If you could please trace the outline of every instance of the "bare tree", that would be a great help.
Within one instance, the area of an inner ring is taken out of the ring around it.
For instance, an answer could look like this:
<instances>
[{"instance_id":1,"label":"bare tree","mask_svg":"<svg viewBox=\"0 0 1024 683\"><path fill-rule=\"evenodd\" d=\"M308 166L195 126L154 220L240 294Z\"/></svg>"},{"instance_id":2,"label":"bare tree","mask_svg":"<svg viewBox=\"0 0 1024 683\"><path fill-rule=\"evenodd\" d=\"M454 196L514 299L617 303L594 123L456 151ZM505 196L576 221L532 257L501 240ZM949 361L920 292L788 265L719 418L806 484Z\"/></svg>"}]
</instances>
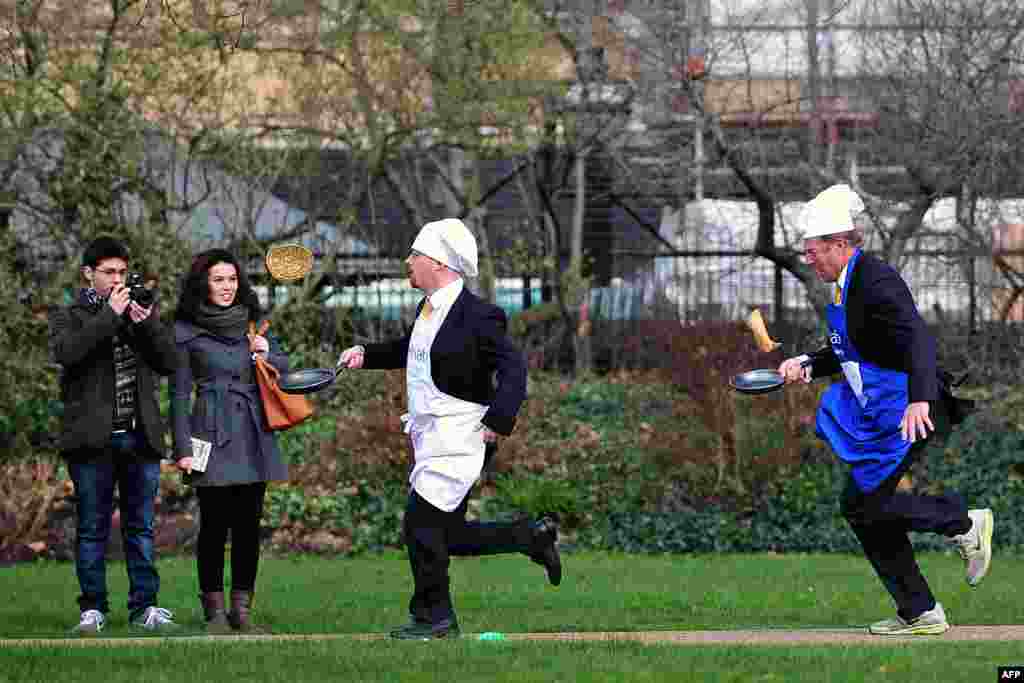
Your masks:
<instances>
[{"instance_id":1,"label":"bare tree","mask_svg":"<svg viewBox=\"0 0 1024 683\"><path fill-rule=\"evenodd\" d=\"M205 15L206 27L200 27L183 3L110 0L77 6L23 0L0 18L3 44L0 59L8 76L2 109L4 135L0 140L0 186L9 206L7 220L20 244L30 245L37 258L33 266L46 271L39 259L49 259L49 265L73 263L72 255L96 232L118 230L144 254L141 265L168 276L183 265L169 255L185 256L185 220L209 195L200 188L209 167L231 151L223 144L221 133L238 122L226 97L241 76L228 70L229 53L258 27L265 13L256 5Z\"/></svg>"},{"instance_id":2,"label":"bare tree","mask_svg":"<svg viewBox=\"0 0 1024 683\"><path fill-rule=\"evenodd\" d=\"M826 291L799 257L798 233L779 221L782 206L808 198L828 184L848 181L868 199L873 244L899 266L907 249L935 244L936 235L925 228L924 216L946 197L962 202L956 234L958 246L992 254L991 223L975 223L982 214L970 208L975 200L1020 194L1008 180L1017 178L1021 117L1008 109L1007 81L1021 62L1021 8L1018 3L994 0L964 4L950 0L792 0L754 3L724 0L712 3L672 4L648 16L628 13L645 73L662 74L666 92L684 97L679 130L694 141L661 163L662 176L679 180L678 202L714 196L746 197L758 207L758 226L754 251L802 281L815 308L823 309ZM1012 262L1002 259L996 270L1012 272ZM675 21L663 21L666 12L686 13Z\"/></svg>"},{"instance_id":3,"label":"bare tree","mask_svg":"<svg viewBox=\"0 0 1024 683\"><path fill-rule=\"evenodd\" d=\"M957 204L954 245L972 255L956 265L973 270L977 254L994 254L999 229L1006 219L1000 211L986 210L995 200L1021 196L1020 164L1024 119L1011 107L1010 82L1024 61L1024 9L1019 3L991 0L964 4L945 0L905 2L875 0L864 11L885 18L892 29L862 34L864 60L860 78L879 104L881 120L872 147L897 151L897 162L906 170L908 192L899 205L882 195L874 204L877 233L890 260L899 263L907 246L922 235L922 216L942 199L953 199ZM995 268L1009 286L1018 290L1023 273L1011 260L995 256ZM881 218L895 214L899 219L891 224Z\"/></svg>"}]
</instances>

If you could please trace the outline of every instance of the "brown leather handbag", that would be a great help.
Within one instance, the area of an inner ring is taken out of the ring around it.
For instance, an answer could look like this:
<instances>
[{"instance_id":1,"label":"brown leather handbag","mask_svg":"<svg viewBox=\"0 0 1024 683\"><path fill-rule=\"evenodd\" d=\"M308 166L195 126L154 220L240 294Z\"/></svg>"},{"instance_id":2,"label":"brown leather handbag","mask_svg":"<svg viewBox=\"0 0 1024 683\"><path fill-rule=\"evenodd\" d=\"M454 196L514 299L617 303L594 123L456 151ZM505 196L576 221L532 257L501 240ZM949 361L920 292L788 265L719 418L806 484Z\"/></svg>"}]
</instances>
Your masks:
<instances>
[{"instance_id":1,"label":"brown leather handbag","mask_svg":"<svg viewBox=\"0 0 1024 683\"><path fill-rule=\"evenodd\" d=\"M301 423L311 417L314 411L313 407L306 397L299 395L285 394L278 386L279 371L259 354L254 359L256 380L258 384L268 428L272 431L286 430ZM262 336L270 325L265 320L261 325L258 334ZM255 324L250 321L250 341L256 334Z\"/></svg>"}]
</instances>

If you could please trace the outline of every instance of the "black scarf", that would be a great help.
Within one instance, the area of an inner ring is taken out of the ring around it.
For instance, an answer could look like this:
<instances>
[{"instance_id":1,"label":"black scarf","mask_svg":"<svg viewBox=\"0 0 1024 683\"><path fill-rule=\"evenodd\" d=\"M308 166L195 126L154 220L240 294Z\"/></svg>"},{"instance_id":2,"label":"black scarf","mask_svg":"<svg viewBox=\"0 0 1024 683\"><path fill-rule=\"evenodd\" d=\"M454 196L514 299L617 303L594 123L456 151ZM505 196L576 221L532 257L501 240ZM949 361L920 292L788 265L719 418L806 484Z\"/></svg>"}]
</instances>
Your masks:
<instances>
[{"instance_id":1,"label":"black scarf","mask_svg":"<svg viewBox=\"0 0 1024 683\"><path fill-rule=\"evenodd\" d=\"M93 287L89 287L80 289L79 304L87 310L90 314L94 315L98 314L109 301L109 294L102 298ZM117 329L117 336L120 341L114 343L122 343L133 344L134 327L127 315L119 317Z\"/></svg>"},{"instance_id":2,"label":"black scarf","mask_svg":"<svg viewBox=\"0 0 1024 683\"><path fill-rule=\"evenodd\" d=\"M106 302L107 298L99 296L96 290L91 287L81 289L80 294L79 301L81 305L94 314L98 312Z\"/></svg>"},{"instance_id":3,"label":"black scarf","mask_svg":"<svg viewBox=\"0 0 1024 683\"><path fill-rule=\"evenodd\" d=\"M244 337L248 331L249 313L248 307L240 304L233 305L225 308L216 306L204 301L200 306L194 321L196 325L217 336L232 339L239 339Z\"/></svg>"}]
</instances>

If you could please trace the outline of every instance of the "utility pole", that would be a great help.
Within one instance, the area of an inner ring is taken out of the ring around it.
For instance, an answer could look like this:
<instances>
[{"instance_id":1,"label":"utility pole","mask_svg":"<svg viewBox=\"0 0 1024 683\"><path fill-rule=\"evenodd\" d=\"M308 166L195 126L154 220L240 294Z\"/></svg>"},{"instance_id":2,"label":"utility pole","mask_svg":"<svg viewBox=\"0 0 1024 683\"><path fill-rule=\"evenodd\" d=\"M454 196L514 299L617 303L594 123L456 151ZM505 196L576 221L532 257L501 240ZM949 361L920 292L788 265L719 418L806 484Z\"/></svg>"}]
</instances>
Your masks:
<instances>
[{"instance_id":1,"label":"utility pole","mask_svg":"<svg viewBox=\"0 0 1024 683\"><path fill-rule=\"evenodd\" d=\"M807 161L813 166L817 166L819 162L818 143L822 122L819 117L818 105L821 95L820 72L820 50L818 40L819 0L804 0L807 13L806 39L808 60L807 73L808 97L810 101L810 124L806 138L807 150Z\"/></svg>"},{"instance_id":2,"label":"utility pole","mask_svg":"<svg viewBox=\"0 0 1024 683\"><path fill-rule=\"evenodd\" d=\"M827 63L827 86L830 104L830 116L836 115L841 111L845 111L845 107L838 108L839 94L836 76L836 51L834 30L836 5L836 0L825 0L828 19L828 24L821 34L826 41ZM835 153L839 138L838 121L830 118L827 132L827 167L830 172L835 169Z\"/></svg>"},{"instance_id":3,"label":"utility pole","mask_svg":"<svg viewBox=\"0 0 1024 683\"><path fill-rule=\"evenodd\" d=\"M694 164L695 168L694 199L699 202L704 199L704 166L705 162L704 141L705 118L704 111L704 78L691 78L694 74L690 67L691 59L696 55L701 55L701 60L706 59L706 48L710 26L710 0L696 0L693 4L696 16L691 22L690 39L687 43L687 75L690 79L690 85L694 90L694 95L699 104L696 110L694 125ZM706 68L702 62L701 69Z\"/></svg>"}]
</instances>

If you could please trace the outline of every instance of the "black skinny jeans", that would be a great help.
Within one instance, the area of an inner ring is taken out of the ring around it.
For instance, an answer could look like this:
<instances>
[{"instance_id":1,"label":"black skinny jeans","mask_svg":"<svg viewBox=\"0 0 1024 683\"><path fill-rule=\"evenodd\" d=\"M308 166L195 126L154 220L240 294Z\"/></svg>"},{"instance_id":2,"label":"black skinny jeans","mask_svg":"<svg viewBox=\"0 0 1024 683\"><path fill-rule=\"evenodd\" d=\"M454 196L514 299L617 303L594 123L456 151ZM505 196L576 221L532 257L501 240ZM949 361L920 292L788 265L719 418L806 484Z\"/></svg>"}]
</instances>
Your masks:
<instances>
[{"instance_id":1,"label":"black skinny jeans","mask_svg":"<svg viewBox=\"0 0 1024 683\"><path fill-rule=\"evenodd\" d=\"M266 482L257 483L223 486L203 486L197 488L200 507L200 529L197 550L197 560L200 589L203 593L224 592L224 572L225 550L229 529L231 536L231 586L233 590L254 591L260 551L260 525L266 488Z\"/></svg>"}]
</instances>

